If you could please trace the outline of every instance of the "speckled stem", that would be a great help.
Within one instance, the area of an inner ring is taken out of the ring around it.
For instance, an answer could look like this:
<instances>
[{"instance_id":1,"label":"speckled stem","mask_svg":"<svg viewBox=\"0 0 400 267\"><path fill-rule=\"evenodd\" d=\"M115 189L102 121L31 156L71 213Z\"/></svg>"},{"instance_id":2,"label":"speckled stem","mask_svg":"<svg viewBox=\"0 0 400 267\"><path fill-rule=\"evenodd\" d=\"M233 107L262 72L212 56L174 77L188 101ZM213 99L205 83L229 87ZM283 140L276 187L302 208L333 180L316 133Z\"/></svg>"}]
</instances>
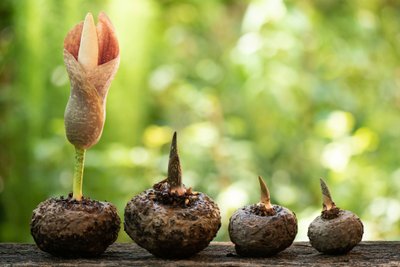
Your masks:
<instances>
[{"instance_id":1,"label":"speckled stem","mask_svg":"<svg viewBox=\"0 0 400 267\"><path fill-rule=\"evenodd\" d=\"M174 132L171 145L169 158L168 173L167 182L170 186L171 192L175 192L179 195L183 195L186 191L182 183L182 173L179 156L178 154L177 143L177 134L178 133Z\"/></svg>"},{"instance_id":2,"label":"speckled stem","mask_svg":"<svg viewBox=\"0 0 400 267\"><path fill-rule=\"evenodd\" d=\"M270 200L270 194L268 189L264 181L261 176L258 176L259 181L260 185L261 193L260 203L264 204L265 208L268 209L272 209L272 206Z\"/></svg>"},{"instance_id":3,"label":"speckled stem","mask_svg":"<svg viewBox=\"0 0 400 267\"><path fill-rule=\"evenodd\" d=\"M329 211L330 210L334 208L336 208L336 206L332 199L329 189L326 184L321 178L320 180L320 184L323 197L323 210Z\"/></svg>"},{"instance_id":4,"label":"speckled stem","mask_svg":"<svg viewBox=\"0 0 400 267\"><path fill-rule=\"evenodd\" d=\"M86 150L85 149L77 148L76 146L75 151L75 165L73 183L73 198L79 201L81 201L82 197L82 190L83 174L84 166L85 154Z\"/></svg>"}]
</instances>

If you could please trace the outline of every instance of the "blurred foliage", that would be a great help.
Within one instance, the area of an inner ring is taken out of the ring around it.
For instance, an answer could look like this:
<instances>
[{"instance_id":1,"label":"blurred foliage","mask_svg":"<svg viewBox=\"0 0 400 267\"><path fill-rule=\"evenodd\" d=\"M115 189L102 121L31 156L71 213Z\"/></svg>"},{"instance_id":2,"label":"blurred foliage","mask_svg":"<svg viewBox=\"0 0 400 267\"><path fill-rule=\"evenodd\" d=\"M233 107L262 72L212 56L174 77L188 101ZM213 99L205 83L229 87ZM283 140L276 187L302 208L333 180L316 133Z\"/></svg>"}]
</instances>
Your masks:
<instances>
[{"instance_id":1,"label":"blurred foliage","mask_svg":"<svg viewBox=\"0 0 400 267\"><path fill-rule=\"evenodd\" d=\"M32 242L29 232L30 213L40 202L51 196L65 195L71 191L74 152L64 135L63 114L69 94L69 84L62 58L63 39L68 31L90 11L95 14L103 9L113 21L120 39L121 53L120 69L111 87L107 103L107 119L102 138L98 144L88 151L84 179L84 194L94 199L107 200L116 204L122 217L126 202L134 195L150 187L166 175L169 144L173 131L177 129L185 184L208 194L216 200L222 212L224 222L216 240L228 240L227 223L233 211L243 205L257 202L259 197L257 176L262 175L269 186L273 202L295 210L299 220L298 240L307 240L306 233L309 222L320 212L321 204L319 178L324 176L339 207L355 211L365 223L365 239L400 239L400 170L399 166L400 136L400 29L400 3L396 1L361 0L291 1L272 0L238 1L232 0L207 1L191 0L136 1L2 0L0 4L0 241ZM121 230L119 241L129 241L127 235Z\"/></svg>"}]
</instances>

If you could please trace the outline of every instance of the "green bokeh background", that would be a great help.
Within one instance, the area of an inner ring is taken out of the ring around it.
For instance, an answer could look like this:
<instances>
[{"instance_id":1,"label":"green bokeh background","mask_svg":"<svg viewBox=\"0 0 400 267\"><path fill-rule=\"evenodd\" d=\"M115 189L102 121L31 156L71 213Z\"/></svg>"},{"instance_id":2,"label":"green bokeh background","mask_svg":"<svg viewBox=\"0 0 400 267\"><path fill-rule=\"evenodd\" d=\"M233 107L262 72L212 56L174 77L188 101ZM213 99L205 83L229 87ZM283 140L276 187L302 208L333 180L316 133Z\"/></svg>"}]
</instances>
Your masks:
<instances>
[{"instance_id":1,"label":"green bokeh background","mask_svg":"<svg viewBox=\"0 0 400 267\"><path fill-rule=\"evenodd\" d=\"M307 240L307 224L320 213L321 203L318 178L325 177L337 206L357 212L365 224L364 240L400 240L400 234L400 154L400 1L362 0L287 1L275 0L238 1L164 0L75 1L67 0L1 0L0 5L0 242L33 242L29 232L29 224L32 211L40 202L52 196L66 195L72 188L74 149L65 138L63 116L70 88L62 57L63 40L67 32L90 11L95 15L104 10L111 19L119 37L121 53L120 68L111 86L107 103L107 119L101 141L87 152L84 180L84 194L94 199L111 201L117 206L121 217L126 203L132 196L150 187L166 175L170 139L174 130L178 131L180 152L185 184L210 195L220 206L224 223L216 240L228 240L227 223L232 212L243 205L257 202L259 197L257 176L262 175L269 186L273 202L287 207L296 212L299 222L298 240ZM118 241L129 241L128 235L121 231Z\"/></svg>"}]
</instances>

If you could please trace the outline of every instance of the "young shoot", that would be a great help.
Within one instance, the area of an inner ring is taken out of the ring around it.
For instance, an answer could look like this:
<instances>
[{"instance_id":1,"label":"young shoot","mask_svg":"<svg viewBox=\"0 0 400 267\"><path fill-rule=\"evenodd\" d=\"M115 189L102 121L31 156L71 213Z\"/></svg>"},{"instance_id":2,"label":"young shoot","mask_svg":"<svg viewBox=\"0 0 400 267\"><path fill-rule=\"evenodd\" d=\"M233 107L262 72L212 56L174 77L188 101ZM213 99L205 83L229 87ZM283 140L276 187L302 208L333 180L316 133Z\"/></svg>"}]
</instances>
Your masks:
<instances>
[{"instance_id":1,"label":"young shoot","mask_svg":"<svg viewBox=\"0 0 400 267\"><path fill-rule=\"evenodd\" d=\"M328 211L334 208L336 208L336 206L332 199L329 189L323 179L320 179L320 183L323 199L323 209L324 211Z\"/></svg>"},{"instance_id":2,"label":"young shoot","mask_svg":"<svg viewBox=\"0 0 400 267\"><path fill-rule=\"evenodd\" d=\"M171 193L175 193L180 196L184 195L186 191L186 190L182 183L182 173L179 156L178 154L177 141L177 134L175 131L174 133L171 145L169 158L168 171L167 183L169 184Z\"/></svg>"},{"instance_id":3,"label":"young shoot","mask_svg":"<svg viewBox=\"0 0 400 267\"><path fill-rule=\"evenodd\" d=\"M265 208L269 210L273 208L270 201L270 194L268 189L264 181L261 176L258 176L259 181L260 185L261 198L260 199L260 204L264 205Z\"/></svg>"}]
</instances>

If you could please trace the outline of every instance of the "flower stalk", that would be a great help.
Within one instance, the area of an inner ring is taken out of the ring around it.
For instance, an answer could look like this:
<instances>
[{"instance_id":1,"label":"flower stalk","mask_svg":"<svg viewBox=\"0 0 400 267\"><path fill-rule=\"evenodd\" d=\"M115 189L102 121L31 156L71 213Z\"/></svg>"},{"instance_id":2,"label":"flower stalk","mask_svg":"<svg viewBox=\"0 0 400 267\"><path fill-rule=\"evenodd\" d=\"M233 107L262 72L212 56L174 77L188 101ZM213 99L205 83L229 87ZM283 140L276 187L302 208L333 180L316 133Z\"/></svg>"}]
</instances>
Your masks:
<instances>
[{"instance_id":1,"label":"flower stalk","mask_svg":"<svg viewBox=\"0 0 400 267\"><path fill-rule=\"evenodd\" d=\"M86 150L85 149L81 149L76 147L75 150L75 164L73 182L73 198L77 200L77 201L81 201L83 195L82 191L83 177L84 166L85 154Z\"/></svg>"}]
</instances>

